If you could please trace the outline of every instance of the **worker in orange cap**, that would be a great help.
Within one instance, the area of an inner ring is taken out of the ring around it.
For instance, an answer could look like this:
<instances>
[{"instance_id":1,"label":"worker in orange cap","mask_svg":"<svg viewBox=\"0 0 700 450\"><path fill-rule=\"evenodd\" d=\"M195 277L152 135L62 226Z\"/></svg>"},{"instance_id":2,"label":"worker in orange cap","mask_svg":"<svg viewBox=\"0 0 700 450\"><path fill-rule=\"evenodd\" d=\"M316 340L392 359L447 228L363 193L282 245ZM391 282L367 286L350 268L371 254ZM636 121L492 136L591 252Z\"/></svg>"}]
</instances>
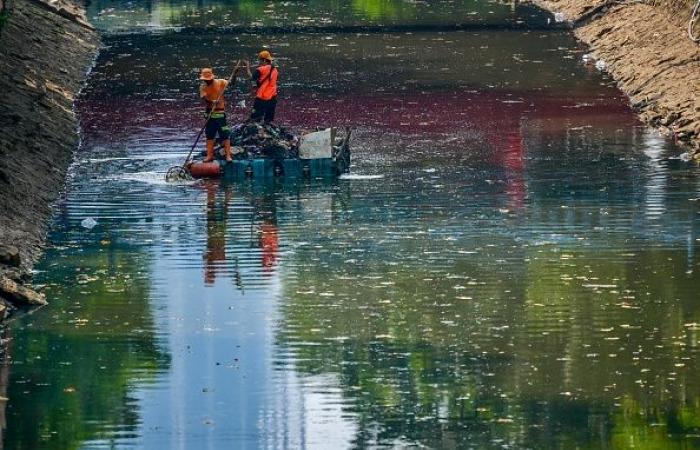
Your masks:
<instances>
[{"instance_id":1,"label":"worker in orange cap","mask_svg":"<svg viewBox=\"0 0 700 450\"><path fill-rule=\"evenodd\" d=\"M251 74L250 64L246 61L244 65L255 89L255 99L251 115L251 119L257 121L264 120L265 123L271 123L274 119L277 100L277 86L279 70L269 50L263 50L258 53L259 64Z\"/></svg>"},{"instance_id":2,"label":"worker in orange cap","mask_svg":"<svg viewBox=\"0 0 700 450\"><path fill-rule=\"evenodd\" d=\"M211 114L205 127L207 156L203 162L212 162L214 159L214 152L215 138L217 134L223 141L226 161L232 161L232 156L230 140L230 129L226 123L225 104L222 93L226 88L229 81L215 78L214 74L211 68L202 68L199 79L203 82L200 87L200 96L206 105L206 115ZM239 65L236 65L235 71L239 71Z\"/></svg>"}]
</instances>

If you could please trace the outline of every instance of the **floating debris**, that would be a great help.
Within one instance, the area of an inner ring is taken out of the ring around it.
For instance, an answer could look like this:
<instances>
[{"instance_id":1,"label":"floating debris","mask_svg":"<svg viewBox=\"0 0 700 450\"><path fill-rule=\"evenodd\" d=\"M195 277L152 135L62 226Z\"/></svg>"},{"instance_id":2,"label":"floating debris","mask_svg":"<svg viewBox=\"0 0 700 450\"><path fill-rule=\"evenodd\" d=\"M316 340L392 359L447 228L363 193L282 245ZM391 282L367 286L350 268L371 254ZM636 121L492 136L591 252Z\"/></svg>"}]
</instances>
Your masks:
<instances>
[{"instance_id":1,"label":"floating debris","mask_svg":"<svg viewBox=\"0 0 700 450\"><path fill-rule=\"evenodd\" d=\"M81 221L81 226L84 228L89 230L93 228L97 225L97 221L90 217Z\"/></svg>"},{"instance_id":2,"label":"floating debris","mask_svg":"<svg viewBox=\"0 0 700 450\"><path fill-rule=\"evenodd\" d=\"M299 154L299 138L288 130L280 126L249 121L236 125L231 128L230 140L233 147L234 159L253 159L257 158L288 159L298 158Z\"/></svg>"}]
</instances>

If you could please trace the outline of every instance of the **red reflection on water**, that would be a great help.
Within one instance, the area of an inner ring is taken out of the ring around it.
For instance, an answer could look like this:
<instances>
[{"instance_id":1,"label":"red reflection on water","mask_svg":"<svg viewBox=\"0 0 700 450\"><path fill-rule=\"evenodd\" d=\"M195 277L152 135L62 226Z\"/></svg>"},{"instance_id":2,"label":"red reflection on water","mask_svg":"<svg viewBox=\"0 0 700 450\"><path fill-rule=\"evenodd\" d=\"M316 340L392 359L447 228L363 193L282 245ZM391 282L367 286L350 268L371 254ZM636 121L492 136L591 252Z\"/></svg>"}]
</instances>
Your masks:
<instances>
[{"instance_id":1,"label":"red reflection on water","mask_svg":"<svg viewBox=\"0 0 700 450\"><path fill-rule=\"evenodd\" d=\"M448 133L468 129L487 134L500 131L504 118L511 123L518 123L523 116L551 121L563 134L572 124L588 125L605 128L633 126L638 123L636 117L622 98L598 98L551 95L539 92L513 93L501 91L451 91L402 93L313 94L303 93L281 98L278 105L278 123L300 129L314 129L318 126L345 126L371 128L379 132L392 131L405 134ZM86 141L120 139L147 134L167 140L171 132L174 140L196 135L196 131L204 121L202 107L194 99L177 99L169 101L148 100L141 98L89 98L77 102L77 108ZM242 121L248 116L251 102L247 101L247 108L228 109L229 122Z\"/></svg>"},{"instance_id":2,"label":"red reflection on water","mask_svg":"<svg viewBox=\"0 0 700 450\"><path fill-rule=\"evenodd\" d=\"M473 103L480 113L473 115L472 119L475 127L483 131L484 140L490 148L490 163L503 171L506 185L505 192L508 198L507 208L513 210L523 209L527 195L527 185L524 174L526 168L525 163L526 149L522 130L523 118L528 115L537 115L539 111L531 100L504 98L499 99L485 99ZM552 108L561 109L561 105L553 105L550 99L544 111L548 111Z\"/></svg>"},{"instance_id":3,"label":"red reflection on water","mask_svg":"<svg viewBox=\"0 0 700 450\"><path fill-rule=\"evenodd\" d=\"M518 126L517 133L509 134L506 140L504 166L507 171L507 183L506 190L509 200L508 205L510 209L521 209L524 205L525 200L527 196L527 184L524 177L525 166L524 157L525 148L523 144L523 139L520 133L520 129Z\"/></svg>"},{"instance_id":4,"label":"red reflection on water","mask_svg":"<svg viewBox=\"0 0 700 450\"><path fill-rule=\"evenodd\" d=\"M523 138L521 131L520 123L511 123L511 127L503 129L502 133L498 135L498 138L492 140L491 145L496 149L493 153L496 164L504 169L506 183L506 187L505 191L508 197L508 208L512 210L518 210L523 208L527 194L527 184L524 176L525 168L525 147Z\"/></svg>"},{"instance_id":5,"label":"red reflection on water","mask_svg":"<svg viewBox=\"0 0 700 450\"><path fill-rule=\"evenodd\" d=\"M279 239L277 227L274 223L270 222L262 223L259 242L262 252L262 267L267 271L271 271L276 263L278 257L279 243Z\"/></svg>"},{"instance_id":6,"label":"red reflection on water","mask_svg":"<svg viewBox=\"0 0 700 450\"><path fill-rule=\"evenodd\" d=\"M455 91L425 91L393 93L299 93L281 98L278 105L278 123L300 132L328 126L348 126L365 130L369 140L366 146L372 148L372 140L390 133L409 139L413 136L440 141L465 133L485 144L490 150L490 163L504 171L509 208L522 209L527 197L525 134L533 132L553 136L564 136L573 128L590 128L610 136L620 129L631 129L639 122L624 98L609 91L610 95L540 91L523 92L498 90L475 91L463 89ZM184 142L192 141L203 122L202 107L192 98L168 101L148 100L140 98L87 98L77 104L86 143L115 142L138 139L163 140L163 150L184 149ZM239 122L248 117L250 104L246 108L229 108L229 123ZM384 146L376 152L400 152L405 141L396 143L396 149ZM470 151L467 145L458 151Z\"/></svg>"}]
</instances>

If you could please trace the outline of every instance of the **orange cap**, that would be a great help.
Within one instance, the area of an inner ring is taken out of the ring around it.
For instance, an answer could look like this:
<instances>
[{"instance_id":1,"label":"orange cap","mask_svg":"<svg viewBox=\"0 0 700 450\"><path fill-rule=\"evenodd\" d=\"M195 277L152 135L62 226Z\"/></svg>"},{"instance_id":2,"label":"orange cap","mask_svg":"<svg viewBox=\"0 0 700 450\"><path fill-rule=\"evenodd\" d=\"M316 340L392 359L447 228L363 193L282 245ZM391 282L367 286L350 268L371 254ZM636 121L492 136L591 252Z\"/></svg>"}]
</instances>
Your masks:
<instances>
[{"instance_id":1,"label":"orange cap","mask_svg":"<svg viewBox=\"0 0 700 450\"><path fill-rule=\"evenodd\" d=\"M213 72L211 68L203 68L201 71L199 79L202 80L213 80L214 76Z\"/></svg>"},{"instance_id":2,"label":"orange cap","mask_svg":"<svg viewBox=\"0 0 700 450\"><path fill-rule=\"evenodd\" d=\"M273 59L272 55L271 54L268 50L261 50L263 51L259 52L258 57L259 59L263 59L268 61L272 61Z\"/></svg>"}]
</instances>

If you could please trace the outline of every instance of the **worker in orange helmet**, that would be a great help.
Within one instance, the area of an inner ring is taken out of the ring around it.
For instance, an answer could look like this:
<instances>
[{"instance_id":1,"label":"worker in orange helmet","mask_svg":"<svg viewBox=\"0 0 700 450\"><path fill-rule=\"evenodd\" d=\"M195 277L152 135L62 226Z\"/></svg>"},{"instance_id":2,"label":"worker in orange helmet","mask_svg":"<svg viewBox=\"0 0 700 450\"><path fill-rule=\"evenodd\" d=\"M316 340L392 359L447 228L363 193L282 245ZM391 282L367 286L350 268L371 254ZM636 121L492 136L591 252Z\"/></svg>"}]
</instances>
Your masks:
<instances>
[{"instance_id":1,"label":"worker in orange helmet","mask_svg":"<svg viewBox=\"0 0 700 450\"><path fill-rule=\"evenodd\" d=\"M202 68L199 79L203 82L200 86L200 96L206 106L206 114L210 115L205 127L207 156L203 162L212 162L214 159L214 152L215 138L217 134L223 141L226 161L232 161L232 154L230 140L230 129L226 123L225 104L222 93L226 88L229 81L215 78L214 74L211 68ZM234 70L237 72L240 68L239 63Z\"/></svg>"},{"instance_id":2,"label":"worker in orange helmet","mask_svg":"<svg viewBox=\"0 0 700 450\"><path fill-rule=\"evenodd\" d=\"M248 60L244 64L248 75L254 85L255 94L255 98L250 118L255 121L264 120L265 123L271 123L274 119L277 100L277 86L279 70L270 51L264 49L258 53L259 64L252 73Z\"/></svg>"}]
</instances>

